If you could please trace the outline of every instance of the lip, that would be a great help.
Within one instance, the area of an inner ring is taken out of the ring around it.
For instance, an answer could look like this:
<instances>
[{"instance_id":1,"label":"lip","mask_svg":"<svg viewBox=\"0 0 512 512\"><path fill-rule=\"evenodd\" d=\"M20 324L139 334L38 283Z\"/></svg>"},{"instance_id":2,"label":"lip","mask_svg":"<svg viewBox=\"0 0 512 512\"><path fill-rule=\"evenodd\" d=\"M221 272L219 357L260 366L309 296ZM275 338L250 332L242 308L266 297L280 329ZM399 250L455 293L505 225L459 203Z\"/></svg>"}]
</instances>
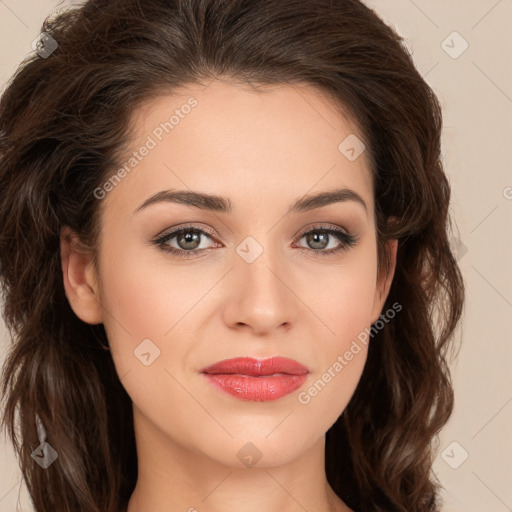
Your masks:
<instances>
[{"instance_id":1,"label":"lip","mask_svg":"<svg viewBox=\"0 0 512 512\"><path fill-rule=\"evenodd\" d=\"M309 372L308 368L294 360L282 357L273 357L261 360L248 357L240 357L236 358L223 360L202 369L201 373L217 388L239 399L264 402L278 399L291 393L303 385L307 378Z\"/></svg>"}]
</instances>

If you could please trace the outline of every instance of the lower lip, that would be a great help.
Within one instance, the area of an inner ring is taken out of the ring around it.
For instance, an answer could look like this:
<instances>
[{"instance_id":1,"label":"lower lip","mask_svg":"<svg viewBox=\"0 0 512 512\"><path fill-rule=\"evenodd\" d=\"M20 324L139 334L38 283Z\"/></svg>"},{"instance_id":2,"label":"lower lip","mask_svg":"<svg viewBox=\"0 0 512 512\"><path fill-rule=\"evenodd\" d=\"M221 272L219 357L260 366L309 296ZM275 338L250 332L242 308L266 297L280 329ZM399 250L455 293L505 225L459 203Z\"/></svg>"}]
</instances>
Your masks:
<instances>
[{"instance_id":1,"label":"lower lip","mask_svg":"<svg viewBox=\"0 0 512 512\"><path fill-rule=\"evenodd\" d=\"M245 400L264 402L275 400L287 395L291 393L303 385L307 378L307 374L299 375L291 375L285 374L269 376L251 376L236 374L204 374L211 383L225 392L240 399Z\"/></svg>"}]
</instances>

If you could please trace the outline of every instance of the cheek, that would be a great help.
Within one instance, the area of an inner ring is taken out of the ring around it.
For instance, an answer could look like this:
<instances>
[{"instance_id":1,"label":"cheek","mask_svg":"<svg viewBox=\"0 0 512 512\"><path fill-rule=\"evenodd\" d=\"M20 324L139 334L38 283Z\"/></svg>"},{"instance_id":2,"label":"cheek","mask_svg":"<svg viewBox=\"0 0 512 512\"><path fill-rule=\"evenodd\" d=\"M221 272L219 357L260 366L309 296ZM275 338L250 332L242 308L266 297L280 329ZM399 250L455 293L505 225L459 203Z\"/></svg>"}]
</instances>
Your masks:
<instances>
[{"instance_id":1,"label":"cheek","mask_svg":"<svg viewBox=\"0 0 512 512\"><path fill-rule=\"evenodd\" d=\"M119 262L105 264L102 269L102 302L111 315L107 315L106 322L124 337L129 333L134 343L146 338L162 339L180 319L184 317L210 285L210 279L203 280L191 269L174 267L163 258L154 256L151 249L146 255L144 251L134 251L130 255L127 250Z\"/></svg>"},{"instance_id":2,"label":"cheek","mask_svg":"<svg viewBox=\"0 0 512 512\"><path fill-rule=\"evenodd\" d=\"M342 350L346 341L353 338L371 324L371 318L374 304L376 284L376 259L370 246L367 249L352 253L339 264L327 265L310 265L309 272L304 269L295 278L300 285L296 290L299 296L315 315L319 334L327 343L324 353L332 355L332 349Z\"/></svg>"},{"instance_id":3,"label":"cheek","mask_svg":"<svg viewBox=\"0 0 512 512\"><path fill-rule=\"evenodd\" d=\"M325 274L319 273L306 282L303 289L303 296L308 298L308 304L314 312L318 314L316 344L317 363L310 380L297 395L298 406L311 423L321 423L321 429L328 430L348 404L360 380L366 362L371 324L371 315L375 292L375 269L376 261L371 250L354 260L347 260L343 266L326 268Z\"/></svg>"},{"instance_id":4,"label":"cheek","mask_svg":"<svg viewBox=\"0 0 512 512\"><path fill-rule=\"evenodd\" d=\"M338 418L348 404L360 380L367 357L367 346L357 341L344 343L341 350L336 351L320 371L316 373L303 389L297 395L298 412L309 422L322 432L326 432Z\"/></svg>"},{"instance_id":5,"label":"cheek","mask_svg":"<svg viewBox=\"0 0 512 512\"><path fill-rule=\"evenodd\" d=\"M128 386L127 390L134 400L138 392L152 386L158 387L164 384L169 388L169 382L153 382L154 379L168 381L169 377L163 368L172 368L168 361L171 357L169 347L173 335L181 326L180 322L198 299L198 291L187 285L186 273L175 271L168 266L164 267L160 261L155 261L152 250L140 251L131 250L125 244L122 258L117 259L109 257L114 246L105 244L101 270L101 299L104 315L104 325L108 338L112 356L119 376L129 375L122 383ZM172 359L181 360L185 355L180 350L186 350L185 344L175 344L172 348ZM131 389L129 382L136 382L135 388Z\"/></svg>"},{"instance_id":6,"label":"cheek","mask_svg":"<svg viewBox=\"0 0 512 512\"><path fill-rule=\"evenodd\" d=\"M148 417L155 418L156 414L163 425L174 425L176 418L171 411L186 410L191 406L190 397L179 383L183 381L181 363L187 359L190 340L183 331L189 326L187 312L193 317L193 306L211 284L194 279L195 287L190 287L190 279L195 276L191 271L181 272L145 256L140 252L126 250L119 261L109 260L107 256L101 269L102 279L102 301L105 311L104 322L115 367L124 388L136 406ZM177 373L175 367L181 368Z\"/></svg>"},{"instance_id":7,"label":"cheek","mask_svg":"<svg viewBox=\"0 0 512 512\"><path fill-rule=\"evenodd\" d=\"M366 362L371 324L370 318L374 292L371 279L365 274L352 273L331 279L323 302L318 302L316 306L322 321L317 324L323 334L315 337L315 347L316 363L310 379L297 395L297 403L305 419L326 432L347 406L360 380Z\"/></svg>"}]
</instances>

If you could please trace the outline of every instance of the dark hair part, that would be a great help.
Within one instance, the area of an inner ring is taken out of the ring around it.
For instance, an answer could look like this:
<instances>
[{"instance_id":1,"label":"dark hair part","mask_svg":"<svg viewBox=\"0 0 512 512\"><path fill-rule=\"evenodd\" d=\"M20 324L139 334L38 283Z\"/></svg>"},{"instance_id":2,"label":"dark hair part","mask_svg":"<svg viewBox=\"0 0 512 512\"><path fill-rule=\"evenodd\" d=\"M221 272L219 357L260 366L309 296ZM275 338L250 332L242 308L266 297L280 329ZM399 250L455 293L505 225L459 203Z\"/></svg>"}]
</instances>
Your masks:
<instances>
[{"instance_id":1,"label":"dark hair part","mask_svg":"<svg viewBox=\"0 0 512 512\"><path fill-rule=\"evenodd\" d=\"M384 309L397 302L404 309L372 337L363 376L347 408L326 434L326 473L329 484L350 507L358 511L439 511L439 483L432 472L435 437L451 415L454 396L446 357L463 310L464 284L450 244L450 187L441 163L440 146L442 115L438 99L419 74L400 37L359 0L94 0L46 19L42 27L59 45L46 59L34 54L23 61L0 101L0 254L4 317L13 341L2 375L2 393L5 398L5 414L2 420L12 439L36 512L118 512L126 507L138 476L131 401L121 384L109 353L99 346L108 342L103 325L89 325L77 318L67 300L63 286L59 239L61 226L71 226L85 246L95 249L100 231L100 203L93 193L118 167L132 129L129 122L135 109L150 99L171 93L180 86L220 78L256 85L310 84L336 99L341 108L347 108L360 127L372 163L379 269L390 269L384 242L395 237L399 240L395 277ZM36 418L42 422L48 443L58 452L58 460L43 471L30 456L40 442Z\"/></svg>"}]
</instances>

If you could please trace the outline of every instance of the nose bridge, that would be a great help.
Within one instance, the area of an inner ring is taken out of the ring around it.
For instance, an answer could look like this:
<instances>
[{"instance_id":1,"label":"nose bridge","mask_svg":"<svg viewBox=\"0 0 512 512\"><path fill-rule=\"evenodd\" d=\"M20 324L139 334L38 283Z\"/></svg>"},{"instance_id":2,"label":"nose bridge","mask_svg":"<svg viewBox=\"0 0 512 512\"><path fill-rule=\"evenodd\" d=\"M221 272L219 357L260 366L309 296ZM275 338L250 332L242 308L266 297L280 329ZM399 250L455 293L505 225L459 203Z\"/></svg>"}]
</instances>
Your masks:
<instances>
[{"instance_id":1,"label":"nose bridge","mask_svg":"<svg viewBox=\"0 0 512 512\"><path fill-rule=\"evenodd\" d=\"M283 254L275 244L271 243L272 235L261 230L260 234L251 235L245 238L236 248L233 277L235 285L230 294L232 303L230 309L236 312L231 320L236 323L250 324L255 330L263 330L277 327L283 323L292 322L293 295L286 285L287 277L284 269Z\"/></svg>"},{"instance_id":2,"label":"nose bridge","mask_svg":"<svg viewBox=\"0 0 512 512\"><path fill-rule=\"evenodd\" d=\"M236 248L237 257L235 265L236 271L242 285L250 286L253 292L259 293L260 292L266 293L279 294L283 284L275 275L276 272L282 272L283 265L281 263L282 255L277 247L271 241L273 236L268 233L261 233L247 236Z\"/></svg>"}]
</instances>

